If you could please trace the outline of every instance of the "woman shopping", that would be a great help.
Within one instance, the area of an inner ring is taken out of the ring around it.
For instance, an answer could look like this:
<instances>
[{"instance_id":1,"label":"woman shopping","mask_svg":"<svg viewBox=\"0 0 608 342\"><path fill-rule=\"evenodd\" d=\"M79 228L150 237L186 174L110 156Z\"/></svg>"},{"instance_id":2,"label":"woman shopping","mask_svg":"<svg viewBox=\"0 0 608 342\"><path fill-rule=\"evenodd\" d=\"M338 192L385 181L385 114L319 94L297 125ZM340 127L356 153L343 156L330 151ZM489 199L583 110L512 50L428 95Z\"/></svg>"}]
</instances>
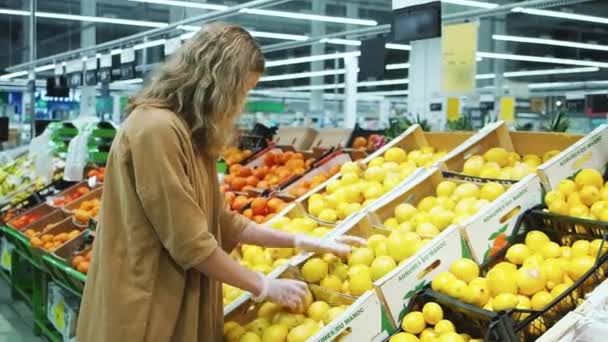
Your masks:
<instances>
[{"instance_id":1,"label":"woman shopping","mask_svg":"<svg viewBox=\"0 0 608 342\"><path fill-rule=\"evenodd\" d=\"M345 254L350 252L349 244L362 243L354 237L345 237L337 241L327 241L266 228L228 211L221 197L215 167L217 157L231 139L231 132L244 104L248 91L255 87L265 67L261 50L249 33L240 27L221 24L212 24L202 29L179 49L160 69L152 81L132 99L126 119L111 148L106 169L104 190L92 262L83 296L77 328L77 341L82 342L112 342L167 341L188 342L221 341L223 328L222 282L250 292L256 301L269 300L294 309L301 304L307 285L296 280L272 279L244 268L227 254L239 243L271 247L299 248L306 251Z\"/></svg>"}]
</instances>

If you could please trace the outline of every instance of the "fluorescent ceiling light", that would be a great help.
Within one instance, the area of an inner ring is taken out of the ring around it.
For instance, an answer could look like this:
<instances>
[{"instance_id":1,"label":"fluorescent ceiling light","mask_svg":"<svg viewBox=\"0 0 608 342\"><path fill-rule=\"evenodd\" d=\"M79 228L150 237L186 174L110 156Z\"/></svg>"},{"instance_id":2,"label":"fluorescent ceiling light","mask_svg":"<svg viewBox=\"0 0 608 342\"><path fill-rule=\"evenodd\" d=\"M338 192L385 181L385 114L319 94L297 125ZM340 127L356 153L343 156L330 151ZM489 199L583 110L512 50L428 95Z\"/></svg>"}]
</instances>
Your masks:
<instances>
[{"instance_id":1,"label":"fluorescent ceiling light","mask_svg":"<svg viewBox=\"0 0 608 342\"><path fill-rule=\"evenodd\" d=\"M245 8L240 10L241 13L253 14L258 15L305 20L327 22L339 23L346 24L370 26L374 26L378 25L377 21L373 20L362 19L358 19L342 17L328 16L322 15L301 13L260 9Z\"/></svg>"},{"instance_id":2,"label":"fluorescent ceiling light","mask_svg":"<svg viewBox=\"0 0 608 342\"><path fill-rule=\"evenodd\" d=\"M68 14L44 12L37 12L35 12L35 17L45 18L69 20L88 22L105 23L146 27L164 27L168 25L167 23L147 21L112 18L93 16L87 16ZM0 14L16 15L25 16L29 16L31 12L27 11L0 9Z\"/></svg>"},{"instance_id":3,"label":"fluorescent ceiling light","mask_svg":"<svg viewBox=\"0 0 608 342\"><path fill-rule=\"evenodd\" d=\"M385 46L387 49L402 50L408 51L411 50L411 46L410 45L400 44L391 43L387 43Z\"/></svg>"},{"instance_id":4,"label":"fluorescent ceiling light","mask_svg":"<svg viewBox=\"0 0 608 342\"><path fill-rule=\"evenodd\" d=\"M531 89L547 88L551 88L572 87L570 88L578 87L582 87L589 86L593 85L598 86L608 85L608 80L597 80L599 81L576 82L562 82L540 83L532 83L527 85Z\"/></svg>"},{"instance_id":5,"label":"fluorescent ceiling light","mask_svg":"<svg viewBox=\"0 0 608 342\"><path fill-rule=\"evenodd\" d=\"M495 74L491 73L493 74L480 74L476 75L476 79L480 80L487 79L491 79L495 78Z\"/></svg>"},{"instance_id":6,"label":"fluorescent ceiling light","mask_svg":"<svg viewBox=\"0 0 608 342\"><path fill-rule=\"evenodd\" d=\"M110 54L113 55L120 54L122 53L122 49L114 49L112 50L111 50Z\"/></svg>"},{"instance_id":7,"label":"fluorescent ceiling light","mask_svg":"<svg viewBox=\"0 0 608 342\"><path fill-rule=\"evenodd\" d=\"M143 49L145 48L157 46L162 45L166 43L166 39L160 39L158 40L150 41L134 45L133 48L135 50Z\"/></svg>"},{"instance_id":8,"label":"fluorescent ceiling light","mask_svg":"<svg viewBox=\"0 0 608 342\"><path fill-rule=\"evenodd\" d=\"M568 41L550 39L538 38L524 37L518 36L498 35L494 35L491 37L495 40L516 42L538 44L556 46L560 46L576 48L593 50L608 51L608 46L606 45L591 44Z\"/></svg>"},{"instance_id":9,"label":"fluorescent ceiling light","mask_svg":"<svg viewBox=\"0 0 608 342\"><path fill-rule=\"evenodd\" d=\"M15 72L7 74L0 76L0 80L10 80L8 79L24 76L28 74L28 72L26 71L17 71L19 72Z\"/></svg>"},{"instance_id":10,"label":"fluorescent ceiling light","mask_svg":"<svg viewBox=\"0 0 608 342\"><path fill-rule=\"evenodd\" d=\"M290 74L277 75L273 76L265 76L260 79L260 82L264 82L284 80L303 78L318 77L322 76L337 75L344 74L346 69L338 69L336 70L328 70L320 71L306 72Z\"/></svg>"},{"instance_id":11,"label":"fluorescent ceiling light","mask_svg":"<svg viewBox=\"0 0 608 342\"><path fill-rule=\"evenodd\" d=\"M539 70L523 71L519 71L505 72L504 75L506 77L513 77L536 76L551 75L562 74L577 73L596 72L600 70L598 67L587 67L585 68L573 68L555 69Z\"/></svg>"},{"instance_id":12,"label":"fluorescent ceiling light","mask_svg":"<svg viewBox=\"0 0 608 342\"><path fill-rule=\"evenodd\" d=\"M477 52L477 56L485 58L503 59L508 60L513 60L535 62L555 64L586 66L595 67L608 68L608 63L580 60L567 59L547 57L533 56L523 55L507 54L484 52Z\"/></svg>"},{"instance_id":13,"label":"fluorescent ceiling light","mask_svg":"<svg viewBox=\"0 0 608 342\"><path fill-rule=\"evenodd\" d=\"M49 64L44 66L36 67L35 70L36 72L40 72L49 70L53 70L55 68L55 64Z\"/></svg>"},{"instance_id":14,"label":"fluorescent ceiling light","mask_svg":"<svg viewBox=\"0 0 608 342\"><path fill-rule=\"evenodd\" d=\"M357 85L359 87L367 87L378 86L395 85L408 84L410 80L406 79L396 79L392 80L372 81L366 81L358 82Z\"/></svg>"},{"instance_id":15,"label":"fluorescent ceiling light","mask_svg":"<svg viewBox=\"0 0 608 342\"><path fill-rule=\"evenodd\" d=\"M266 64L266 67L273 67L286 65L290 65L304 63L319 61L341 58L352 56L359 56L361 52L357 51L352 51L354 52L349 52L329 54L309 56L296 58L292 58L283 60L268 61Z\"/></svg>"},{"instance_id":16,"label":"fluorescent ceiling light","mask_svg":"<svg viewBox=\"0 0 608 342\"><path fill-rule=\"evenodd\" d=\"M405 69L409 69L410 67L410 63L396 63L394 64L387 64L386 66L386 70L394 70Z\"/></svg>"},{"instance_id":17,"label":"fluorescent ceiling light","mask_svg":"<svg viewBox=\"0 0 608 342\"><path fill-rule=\"evenodd\" d=\"M143 79L141 78L133 78L135 79L120 80L112 82L110 85L119 85L136 84L143 83Z\"/></svg>"},{"instance_id":18,"label":"fluorescent ceiling light","mask_svg":"<svg viewBox=\"0 0 608 342\"><path fill-rule=\"evenodd\" d=\"M186 1L166 0L130 0L128 1L135 2L165 5L185 7L202 9L213 10L223 10L228 8L228 6L216 4L212 4L195 2Z\"/></svg>"},{"instance_id":19,"label":"fluorescent ceiling light","mask_svg":"<svg viewBox=\"0 0 608 342\"><path fill-rule=\"evenodd\" d=\"M363 92L357 93L357 96L361 95L368 96L397 96L408 95L410 91L406 90L396 90L392 91L383 91L367 92Z\"/></svg>"},{"instance_id":20,"label":"fluorescent ceiling light","mask_svg":"<svg viewBox=\"0 0 608 342\"><path fill-rule=\"evenodd\" d=\"M309 39L309 37L305 35L286 34L280 33L267 32L259 31L248 31L254 37L259 37L266 38L287 40L300 41L304 41ZM189 33L182 35L182 39L188 39L193 36L196 31L200 30L201 26L187 25L181 25L177 28L188 31L195 31L195 32ZM183 38L185 36L188 38Z\"/></svg>"},{"instance_id":21,"label":"fluorescent ceiling light","mask_svg":"<svg viewBox=\"0 0 608 342\"><path fill-rule=\"evenodd\" d=\"M346 39L334 38L324 38L319 41L322 43L334 44L338 45L359 46L361 45L361 41L355 40Z\"/></svg>"},{"instance_id":22,"label":"fluorescent ceiling light","mask_svg":"<svg viewBox=\"0 0 608 342\"><path fill-rule=\"evenodd\" d=\"M154 28L164 27L168 25L167 23L155 22L150 21L132 20L125 19L111 18L92 16L87 16L67 14L54 13L42 12L35 12L36 17L58 19L81 21L116 24L125 25L141 26L146 27L156 27Z\"/></svg>"},{"instance_id":23,"label":"fluorescent ceiling light","mask_svg":"<svg viewBox=\"0 0 608 342\"><path fill-rule=\"evenodd\" d=\"M337 83L335 84L316 85L294 86L290 87L270 88L264 89L267 90L295 91L329 90L345 88L345 83ZM380 86L395 85L408 84L410 80L406 79L392 79L394 80L370 81L366 81L358 82L357 85L358 88Z\"/></svg>"},{"instance_id":24,"label":"fluorescent ceiling light","mask_svg":"<svg viewBox=\"0 0 608 342\"><path fill-rule=\"evenodd\" d=\"M249 32L253 37L257 37L275 39L289 40L298 41L305 41L309 39L309 37L305 35L284 34L280 33L265 32L257 31L249 31Z\"/></svg>"},{"instance_id":25,"label":"fluorescent ceiling light","mask_svg":"<svg viewBox=\"0 0 608 342\"><path fill-rule=\"evenodd\" d=\"M495 8L499 6L498 4L483 2L479 1L463 0L441 0L442 3L446 3L451 4L466 6L483 8L490 9Z\"/></svg>"},{"instance_id":26,"label":"fluorescent ceiling light","mask_svg":"<svg viewBox=\"0 0 608 342\"><path fill-rule=\"evenodd\" d=\"M557 11L553 11L540 9L517 7L512 9L512 12L519 13L524 13L534 15L550 17L566 19L588 22L598 23L603 24L608 24L608 18L586 15Z\"/></svg>"}]
</instances>

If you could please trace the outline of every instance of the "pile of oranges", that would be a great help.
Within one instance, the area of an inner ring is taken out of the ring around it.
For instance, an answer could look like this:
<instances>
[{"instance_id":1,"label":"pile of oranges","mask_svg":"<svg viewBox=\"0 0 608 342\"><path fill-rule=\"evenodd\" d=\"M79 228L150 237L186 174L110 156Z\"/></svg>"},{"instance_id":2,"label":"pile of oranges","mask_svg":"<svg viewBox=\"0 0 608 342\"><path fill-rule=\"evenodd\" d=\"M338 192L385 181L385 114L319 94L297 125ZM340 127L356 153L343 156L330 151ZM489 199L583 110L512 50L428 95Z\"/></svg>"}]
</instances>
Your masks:
<instances>
[{"instance_id":1,"label":"pile of oranges","mask_svg":"<svg viewBox=\"0 0 608 342\"><path fill-rule=\"evenodd\" d=\"M29 214L25 214L13 220L11 223L12 226L18 229L25 227L41 218L41 215L33 213Z\"/></svg>"},{"instance_id":2,"label":"pile of oranges","mask_svg":"<svg viewBox=\"0 0 608 342\"><path fill-rule=\"evenodd\" d=\"M58 196L54 198L53 198L52 202L54 206L63 206L77 199L90 192L90 189L86 186L79 186L76 190L69 193L63 196ZM97 170L92 170L88 172L91 173L92 171L96 171Z\"/></svg>"},{"instance_id":3,"label":"pile of oranges","mask_svg":"<svg viewBox=\"0 0 608 342\"><path fill-rule=\"evenodd\" d=\"M100 167L100 168L89 170L87 173L87 177L97 177L97 179L99 182L103 182L104 181L105 171L105 167Z\"/></svg>"},{"instance_id":4,"label":"pile of oranges","mask_svg":"<svg viewBox=\"0 0 608 342\"><path fill-rule=\"evenodd\" d=\"M234 164L230 166L228 175L224 177L224 184L221 191L245 191L249 188L269 189L280 184L295 175L301 175L311 166L314 161L313 159L304 160L303 154L289 151L280 153L268 152L263 155L263 165L255 168L252 168L238 164Z\"/></svg>"},{"instance_id":5,"label":"pile of oranges","mask_svg":"<svg viewBox=\"0 0 608 342\"><path fill-rule=\"evenodd\" d=\"M273 198L267 199L259 197L253 199L243 195L237 195L232 192L225 193L225 201L232 210L242 213L247 218L259 223L265 222L281 211L285 207L286 203L279 198Z\"/></svg>"},{"instance_id":6,"label":"pile of oranges","mask_svg":"<svg viewBox=\"0 0 608 342\"><path fill-rule=\"evenodd\" d=\"M98 214L100 208L101 202L99 198L94 198L94 199L82 202L79 208L74 211L74 216L77 221L83 223L88 223L91 218L96 218Z\"/></svg>"},{"instance_id":7,"label":"pile of oranges","mask_svg":"<svg viewBox=\"0 0 608 342\"><path fill-rule=\"evenodd\" d=\"M243 150L239 150L241 149L234 147L230 147L223 151L223 157L226 162L228 165L232 165L237 164L241 162L252 155L252 151L247 149Z\"/></svg>"},{"instance_id":8,"label":"pile of oranges","mask_svg":"<svg viewBox=\"0 0 608 342\"><path fill-rule=\"evenodd\" d=\"M328 171L314 176L309 180L303 179L299 181L297 185L289 190L289 193L296 198L300 198L308 192L324 182L339 172L341 165L335 165Z\"/></svg>"},{"instance_id":9,"label":"pile of oranges","mask_svg":"<svg viewBox=\"0 0 608 342\"><path fill-rule=\"evenodd\" d=\"M37 236L32 236L30 239L30 244L34 247L42 248L48 251L52 251L59 247L66 242L75 238L80 234L79 230L74 229L68 233L67 232L56 234L51 234L49 233L43 234L39 237ZM51 224L46 228L50 228ZM28 234L26 231L26 235Z\"/></svg>"},{"instance_id":10,"label":"pile of oranges","mask_svg":"<svg viewBox=\"0 0 608 342\"><path fill-rule=\"evenodd\" d=\"M80 272L86 274L88 273L90 263L92 254L92 250L90 250L86 252L73 258L71 263L74 268Z\"/></svg>"}]
</instances>

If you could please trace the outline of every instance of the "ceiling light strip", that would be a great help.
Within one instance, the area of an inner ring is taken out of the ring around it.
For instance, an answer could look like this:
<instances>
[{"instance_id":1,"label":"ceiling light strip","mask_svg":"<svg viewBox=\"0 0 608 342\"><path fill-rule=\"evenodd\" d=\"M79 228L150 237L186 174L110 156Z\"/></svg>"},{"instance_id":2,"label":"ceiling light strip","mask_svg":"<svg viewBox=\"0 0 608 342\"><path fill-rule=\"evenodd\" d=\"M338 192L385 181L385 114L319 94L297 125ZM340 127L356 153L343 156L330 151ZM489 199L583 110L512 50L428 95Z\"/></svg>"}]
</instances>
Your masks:
<instances>
[{"instance_id":1,"label":"ceiling light strip","mask_svg":"<svg viewBox=\"0 0 608 342\"><path fill-rule=\"evenodd\" d=\"M228 6L216 4L201 3L195 2L186 1L168 0L128 0L134 2L156 4L163 5L184 7L201 9L212 10L224 10L228 8Z\"/></svg>"},{"instance_id":2,"label":"ceiling light strip","mask_svg":"<svg viewBox=\"0 0 608 342\"><path fill-rule=\"evenodd\" d=\"M540 38L523 37L519 36L498 35L494 35L491 37L495 40L515 42L557 46L569 47L576 48L593 50L608 51L608 45L602 45L576 42L559 40Z\"/></svg>"},{"instance_id":3,"label":"ceiling light strip","mask_svg":"<svg viewBox=\"0 0 608 342\"><path fill-rule=\"evenodd\" d=\"M580 14L563 12L559 11L554 11L539 9L529 8L517 7L512 9L512 12L517 13L523 13L533 15L565 19L566 19L604 24L608 24L608 18Z\"/></svg>"},{"instance_id":4,"label":"ceiling light strip","mask_svg":"<svg viewBox=\"0 0 608 342\"><path fill-rule=\"evenodd\" d=\"M265 76L260 79L260 82L265 82L294 79L303 78L318 77L322 76L339 75L345 73L345 69L339 69L335 70L330 70L307 72L289 74L270 76Z\"/></svg>"},{"instance_id":5,"label":"ceiling light strip","mask_svg":"<svg viewBox=\"0 0 608 342\"><path fill-rule=\"evenodd\" d=\"M442 4L443 3L458 5L465 6L482 8L491 9L498 7L499 5L497 4L485 2L468 0L441 0Z\"/></svg>"},{"instance_id":6,"label":"ceiling light strip","mask_svg":"<svg viewBox=\"0 0 608 342\"><path fill-rule=\"evenodd\" d=\"M377 26L378 22L374 20L362 19L357 19L351 18L330 16L314 14L301 13L282 11L259 9L245 8L240 10L241 13L285 18L306 20L337 23L346 24L368 26Z\"/></svg>"},{"instance_id":7,"label":"ceiling light strip","mask_svg":"<svg viewBox=\"0 0 608 342\"><path fill-rule=\"evenodd\" d=\"M272 67L305 63L319 61L335 59L339 58L343 58L351 56L360 56L360 51L352 51L354 52L349 52L329 54L302 57L271 61L266 62L266 67Z\"/></svg>"},{"instance_id":8,"label":"ceiling light strip","mask_svg":"<svg viewBox=\"0 0 608 342\"><path fill-rule=\"evenodd\" d=\"M580 60L566 59L549 57L531 56L524 55L506 54L499 53L481 52L477 52L477 56L485 58L503 59L508 60L513 60L535 62L555 64L574 65L595 67L608 68L608 63Z\"/></svg>"}]
</instances>

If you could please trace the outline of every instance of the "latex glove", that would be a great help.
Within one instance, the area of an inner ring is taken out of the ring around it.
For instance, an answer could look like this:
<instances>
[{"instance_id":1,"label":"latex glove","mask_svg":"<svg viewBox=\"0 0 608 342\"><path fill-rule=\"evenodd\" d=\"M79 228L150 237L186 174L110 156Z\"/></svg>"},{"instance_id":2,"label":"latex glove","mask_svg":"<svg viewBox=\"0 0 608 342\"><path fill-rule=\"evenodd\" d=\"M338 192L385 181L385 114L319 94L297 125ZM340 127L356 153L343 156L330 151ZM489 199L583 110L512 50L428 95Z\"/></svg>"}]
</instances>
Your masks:
<instances>
[{"instance_id":1,"label":"latex glove","mask_svg":"<svg viewBox=\"0 0 608 342\"><path fill-rule=\"evenodd\" d=\"M274 279L258 273L259 276L262 282L262 290L259 296L251 298L256 302L260 302L267 299L277 304L293 309L303 306L304 298L307 293L307 284L301 281L290 279Z\"/></svg>"},{"instance_id":2,"label":"latex glove","mask_svg":"<svg viewBox=\"0 0 608 342\"><path fill-rule=\"evenodd\" d=\"M332 253L342 257L345 256L351 252L353 246L362 246L366 245L366 240L359 237L347 235L329 239L322 239L299 234L295 236L295 247L308 252L321 253Z\"/></svg>"}]
</instances>

